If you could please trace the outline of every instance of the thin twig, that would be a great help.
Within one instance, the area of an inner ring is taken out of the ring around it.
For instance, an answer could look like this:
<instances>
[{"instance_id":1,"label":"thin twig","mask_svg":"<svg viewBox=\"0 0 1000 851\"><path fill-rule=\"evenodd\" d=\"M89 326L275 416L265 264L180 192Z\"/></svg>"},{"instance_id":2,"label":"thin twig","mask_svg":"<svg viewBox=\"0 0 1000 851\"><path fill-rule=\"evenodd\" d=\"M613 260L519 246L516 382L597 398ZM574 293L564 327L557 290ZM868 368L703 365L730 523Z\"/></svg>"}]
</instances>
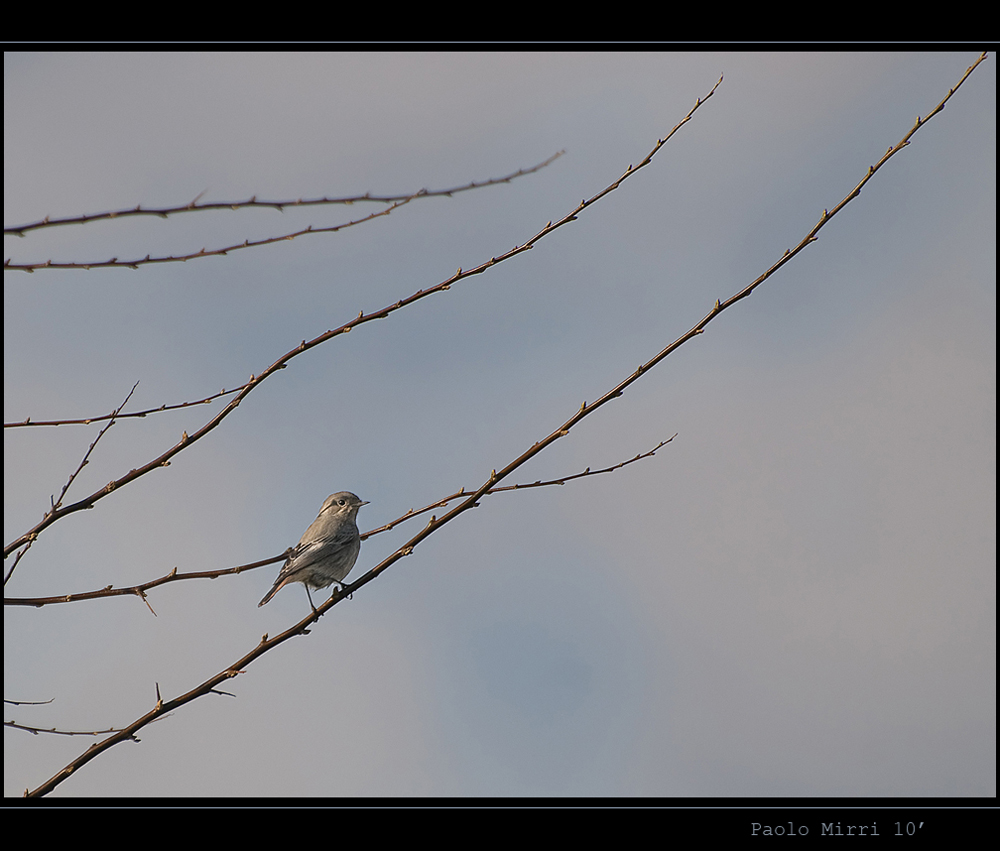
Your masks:
<instances>
[{"instance_id":1,"label":"thin twig","mask_svg":"<svg viewBox=\"0 0 1000 851\"><path fill-rule=\"evenodd\" d=\"M587 469L580 473L569 475L559 479L491 488L483 495L533 488L560 485L579 478L613 472L639 460L653 456L661 448L672 441L677 436L676 434L645 453L639 454L632 458L612 466L597 470ZM362 539L394 528L400 524L415 517L444 506L453 501L467 496L470 491L463 487L461 490L421 508L416 510L411 509L400 517L362 535Z\"/></svg>"},{"instance_id":2,"label":"thin twig","mask_svg":"<svg viewBox=\"0 0 1000 851\"><path fill-rule=\"evenodd\" d=\"M11 262L10 258L4 259L4 271L20 271L31 273L43 269L66 269L87 270L101 268L126 268L136 270L143 266L157 264L187 261L212 256L223 256L238 250L263 246L290 240L309 234L333 233L386 216L408 203L412 198L396 203L380 211L340 224L322 228L307 227L291 233L254 240L246 240L219 248L209 249L204 247L197 251L181 255L166 255L155 257L148 254L144 257L121 261L117 256L100 261L77 262L73 261L59 262L50 260L20 264Z\"/></svg>"},{"instance_id":3,"label":"thin twig","mask_svg":"<svg viewBox=\"0 0 1000 851\"><path fill-rule=\"evenodd\" d=\"M3 726L28 732L36 735L43 733L67 736L95 736L121 732L121 728L109 728L105 730L89 731L72 731L60 730L56 728L43 728L26 725L11 721L4 721ZM135 741L140 741L134 737L130 737Z\"/></svg>"},{"instance_id":4,"label":"thin twig","mask_svg":"<svg viewBox=\"0 0 1000 851\"><path fill-rule=\"evenodd\" d=\"M198 251L182 255L169 255L154 257L148 254L143 258L121 260L115 257L103 261L81 262L56 262L49 260L42 262L15 264L8 257L4 263L4 269L10 271L22 271L31 273L40 269L68 269L121 268L137 269L141 266L174 262L182 262L212 256L223 256L234 251L268 245L311 234L333 233L386 216L416 199L436 196L449 196L458 192L509 182L519 176L533 172L543 167L559 156L561 152L531 169L521 169L507 176L448 190L428 191L424 190L409 196L399 198L384 209L351 221L328 227L315 227L311 225L291 233L254 240L249 240L214 249L203 248ZM146 214L139 207L132 214ZM274 206L275 202L265 202L260 206ZM194 209L206 209L209 205L205 205ZM312 203L323 203L319 200Z\"/></svg>"},{"instance_id":5,"label":"thin twig","mask_svg":"<svg viewBox=\"0 0 1000 851\"><path fill-rule=\"evenodd\" d=\"M17 552L9 570L7 572L4 577L4 586L12 574L16 569L23 556L25 556L30 549L34 542L35 537L31 537L27 542L24 547Z\"/></svg>"},{"instance_id":6,"label":"thin twig","mask_svg":"<svg viewBox=\"0 0 1000 851\"><path fill-rule=\"evenodd\" d=\"M439 190L422 189L414 193L391 195L375 195L367 192L363 195L277 201L261 200L254 196L244 201L197 203L204 192L186 205L156 208L137 206L133 208L54 219L48 216L41 220L20 226L9 226L4 228L4 235L14 235L23 237L32 230L74 224L86 224L101 220L119 219L136 216L153 216L164 218L175 214L216 210L237 210L243 208L265 208L283 212L287 208L324 205L347 205L368 202L390 205L419 198L448 197L471 190L509 182L519 177L540 171L566 152L560 151L533 167L520 169L503 177L471 182L463 186Z\"/></svg>"},{"instance_id":7,"label":"thin twig","mask_svg":"<svg viewBox=\"0 0 1000 851\"><path fill-rule=\"evenodd\" d=\"M215 399L234 394L243 389L245 384L230 390L222 390L205 398L193 401L171 404L164 404L156 408L127 413L115 412L108 414L84 418L42 421L32 421L29 416L23 421L8 423L4 423L4 429L11 428L42 426L79 425L87 425L113 417L119 420L130 418L145 418L147 415L210 403Z\"/></svg>"},{"instance_id":8,"label":"thin twig","mask_svg":"<svg viewBox=\"0 0 1000 851\"><path fill-rule=\"evenodd\" d=\"M52 499L50 510L43 517L49 517L53 515L60 509L63 499L76 477L89 462L90 456L105 433L114 425L117 415L126 404L139 384L138 380L119 407L111 414L108 422L101 430L86 452L77 468L70 476L60 493L58 500ZM27 542L27 546L19 552L9 571L4 575L4 586L8 582L24 553L26 553L37 536L32 536Z\"/></svg>"},{"instance_id":9,"label":"thin twig","mask_svg":"<svg viewBox=\"0 0 1000 851\"><path fill-rule=\"evenodd\" d=\"M110 585L95 591L36 598L16 598L4 597L4 606L17 606L40 607L51 604L73 602L119 596L138 596L145 600L145 592L153 588L173 582L194 579L213 579L226 575L233 575L281 561L287 558L291 552L291 547L283 553L261 560L229 568L207 571L179 573L176 567L163 576L135 586L116 588Z\"/></svg>"},{"instance_id":10,"label":"thin twig","mask_svg":"<svg viewBox=\"0 0 1000 851\"><path fill-rule=\"evenodd\" d=\"M106 433L114 424L118 414L128 401L140 382L137 381L124 400L121 404L110 416L109 421L100 431L95 439L89 447L78 467L71 475L60 493L59 499L53 502L49 513L54 513L62 505L62 501L72 483L80 472L89 462L89 458L97 444Z\"/></svg>"}]
</instances>

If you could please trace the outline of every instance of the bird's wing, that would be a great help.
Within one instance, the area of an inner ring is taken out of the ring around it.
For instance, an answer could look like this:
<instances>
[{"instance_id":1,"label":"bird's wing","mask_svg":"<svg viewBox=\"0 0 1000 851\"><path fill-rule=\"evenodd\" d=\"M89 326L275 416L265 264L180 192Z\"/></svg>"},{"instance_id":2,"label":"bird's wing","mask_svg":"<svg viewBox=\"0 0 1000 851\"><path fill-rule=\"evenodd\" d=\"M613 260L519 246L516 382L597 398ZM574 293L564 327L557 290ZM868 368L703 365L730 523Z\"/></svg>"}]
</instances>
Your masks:
<instances>
[{"instance_id":1,"label":"bird's wing","mask_svg":"<svg viewBox=\"0 0 1000 851\"><path fill-rule=\"evenodd\" d=\"M327 557L333 552L348 544L352 537L352 530L343 527L333 535L305 543L300 542L279 573L276 583L294 576L300 571L308 568Z\"/></svg>"}]
</instances>

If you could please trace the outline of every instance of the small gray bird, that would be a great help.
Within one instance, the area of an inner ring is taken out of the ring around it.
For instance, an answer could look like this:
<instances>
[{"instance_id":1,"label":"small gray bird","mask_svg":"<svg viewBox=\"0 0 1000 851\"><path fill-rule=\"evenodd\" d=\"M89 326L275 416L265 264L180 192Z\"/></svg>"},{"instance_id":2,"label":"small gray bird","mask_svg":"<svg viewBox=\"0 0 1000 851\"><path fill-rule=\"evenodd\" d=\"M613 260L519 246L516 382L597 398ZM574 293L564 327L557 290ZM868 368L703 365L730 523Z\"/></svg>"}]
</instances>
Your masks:
<instances>
[{"instance_id":1,"label":"small gray bird","mask_svg":"<svg viewBox=\"0 0 1000 851\"><path fill-rule=\"evenodd\" d=\"M334 583L340 584L353 567L358 557L361 545L360 533L356 524L356 516L360 507L368 503L351 492L340 492L330 496L325 500L317 518L308 528L280 571L272 588L259 603L259 607L267 603L277 591L290 582L299 582L304 585L312 608L316 611L308 589L323 589Z\"/></svg>"}]
</instances>

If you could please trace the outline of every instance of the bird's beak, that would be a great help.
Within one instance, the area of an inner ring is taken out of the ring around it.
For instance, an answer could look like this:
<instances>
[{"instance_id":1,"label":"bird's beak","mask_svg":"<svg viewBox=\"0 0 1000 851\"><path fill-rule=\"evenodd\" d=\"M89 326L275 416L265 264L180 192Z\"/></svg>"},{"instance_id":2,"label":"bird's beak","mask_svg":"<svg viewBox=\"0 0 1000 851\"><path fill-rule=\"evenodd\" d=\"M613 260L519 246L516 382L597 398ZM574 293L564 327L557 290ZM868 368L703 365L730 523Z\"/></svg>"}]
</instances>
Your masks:
<instances>
[{"instance_id":1,"label":"bird's beak","mask_svg":"<svg viewBox=\"0 0 1000 851\"><path fill-rule=\"evenodd\" d=\"M360 505L362 506L371 503L368 501L362 501Z\"/></svg>"}]
</instances>

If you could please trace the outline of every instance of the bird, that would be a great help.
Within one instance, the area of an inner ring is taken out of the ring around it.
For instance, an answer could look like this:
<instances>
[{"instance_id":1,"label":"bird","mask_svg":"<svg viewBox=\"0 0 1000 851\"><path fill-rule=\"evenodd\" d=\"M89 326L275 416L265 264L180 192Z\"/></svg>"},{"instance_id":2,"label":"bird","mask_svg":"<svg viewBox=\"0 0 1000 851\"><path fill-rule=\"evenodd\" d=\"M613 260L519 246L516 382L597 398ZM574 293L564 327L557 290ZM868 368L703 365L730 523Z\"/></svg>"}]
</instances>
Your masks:
<instances>
[{"instance_id":1,"label":"bird","mask_svg":"<svg viewBox=\"0 0 1000 851\"><path fill-rule=\"evenodd\" d=\"M342 588L341 582L354 566L360 552L361 538L356 522L357 510L368 503L352 493L344 491L329 496L324 502L316 519L307 529L281 569L273 586L259 603L258 607L265 605L282 587L291 582L299 582L304 584L311 608L316 611L309 589L323 589L335 583Z\"/></svg>"}]
</instances>

